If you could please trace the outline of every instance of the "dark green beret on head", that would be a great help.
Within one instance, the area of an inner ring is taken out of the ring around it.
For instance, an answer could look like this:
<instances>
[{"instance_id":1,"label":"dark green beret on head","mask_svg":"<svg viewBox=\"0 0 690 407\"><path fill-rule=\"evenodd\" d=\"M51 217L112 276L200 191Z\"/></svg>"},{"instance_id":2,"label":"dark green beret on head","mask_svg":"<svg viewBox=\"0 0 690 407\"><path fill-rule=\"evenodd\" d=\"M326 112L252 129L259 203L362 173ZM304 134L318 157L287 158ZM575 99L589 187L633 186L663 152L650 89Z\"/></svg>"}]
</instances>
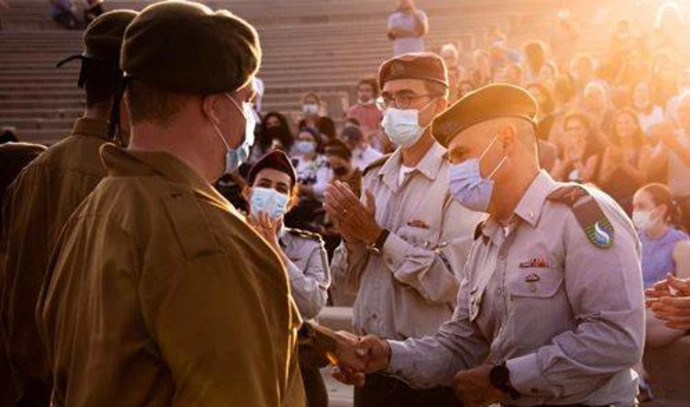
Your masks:
<instances>
[{"instance_id":1,"label":"dark green beret on head","mask_svg":"<svg viewBox=\"0 0 690 407\"><path fill-rule=\"evenodd\" d=\"M90 58L103 61L119 63L121 48L125 31L128 26L139 13L131 10L114 10L103 14L90 23L83 35L84 51L84 56Z\"/></svg>"},{"instance_id":2,"label":"dark green beret on head","mask_svg":"<svg viewBox=\"0 0 690 407\"><path fill-rule=\"evenodd\" d=\"M432 135L438 143L447 148L451 140L461 132L479 123L494 119L511 117L524 119L536 125L537 103L530 93L521 87L507 84L490 84L469 93L462 98L433 120L431 127Z\"/></svg>"},{"instance_id":3,"label":"dark green beret on head","mask_svg":"<svg viewBox=\"0 0 690 407\"><path fill-rule=\"evenodd\" d=\"M418 53L408 53L395 57L384 62L379 68L378 79L379 88L382 89L387 81L398 79L416 79L434 82L444 85L448 87L448 79L447 70L443 59L434 53L424 52Z\"/></svg>"},{"instance_id":4,"label":"dark green beret on head","mask_svg":"<svg viewBox=\"0 0 690 407\"><path fill-rule=\"evenodd\" d=\"M169 0L153 4L144 9L127 29L122 50L121 68L127 76L172 92L195 94L211 94L235 91L248 83L260 66L261 50L257 32L249 23L225 10L214 11L202 4L180 0Z\"/></svg>"}]
</instances>

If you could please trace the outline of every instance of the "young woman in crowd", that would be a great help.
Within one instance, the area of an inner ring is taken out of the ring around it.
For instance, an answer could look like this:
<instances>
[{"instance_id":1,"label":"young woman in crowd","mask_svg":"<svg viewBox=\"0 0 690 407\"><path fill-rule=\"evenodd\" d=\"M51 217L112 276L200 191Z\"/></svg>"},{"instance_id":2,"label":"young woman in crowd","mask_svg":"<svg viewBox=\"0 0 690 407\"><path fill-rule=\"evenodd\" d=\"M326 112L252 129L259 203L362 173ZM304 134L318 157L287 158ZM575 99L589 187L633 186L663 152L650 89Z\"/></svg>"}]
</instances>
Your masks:
<instances>
[{"instance_id":1,"label":"young woman in crowd","mask_svg":"<svg viewBox=\"0 0 690 407\"><path fill-rule=\"evenodd\" d=\"M322 140L319 134L314 130L308 127L300 130L293 148L291 155L297 171L297 180L300 187L300 195L307 198L314 198L320 201L326 186L332 176L332 173L325 158L321 153L322 149Z\"/></svg>"},{"instance_id":2,"label":"young woman in crowd","mask_svg":"<svg viewBox=\"0 0 690 407\"><path fill-rule=\"evenodd\" d=\"M286 152L291 151L294 143L294 139L287 120L281 113L275 112L269 112L264 117L260 125L257 140L253 148L249 162L254 163L261 157L267 153L276 149Z\"/></svg>"},{"instance_id":3,"label":"young woman in crowd","mask_svg":"<svg viewBox=\"0 0 690 407\"><path fill-rule=\"evenodd\" d=\"M597 185L615 199L628 214L632 215L632 200L634 193L646 182L646 177L641 168L641 152L647 144L647 140L640 126L635 112L629 108L618 111L613 117L612 124L612 130L609 136L610 145L605 149L598 177Z\"/></svg>"},{"instance_id":4,"label":"young woman in crowd","mask_svg":"<svg viewBox=\"0 0 690 407\"><path fill-rule=\"evenodd\" d=\"M533 83L527 86L527 89L537 101L539 109L537 115L537 135L540 140L549 140L552 128L554 124L555 120L554 112L555 106L551 93L547 88L547 87L540 83Z\"/></svg>"},{"instance_id":5,"label":"young woman in crowd","mask_svg":"<svg viewBox=\"0 0 690 407\"><path fill-rule=\"evenodd\" d=\"M595 182L600 162L600 153L603 149L603 145L587 114L579 111L567 114L563 121L564 134L561 136L559 157L551 171L553 178L560 181L570 181L584 183Z\"/></svg>"},{"instance_id":6,"label":"young woman in crowd","mask_svg":"<svg viewBox=\"0 0 690 407\"><path fill-rule=\"evenodd\" d=\"M607 133L610 131L612 121L615 111L611 108L607 88L600 82L595 80L588 83L584 88L582 102L582 110L590 116L593 125L600 131Z\"/></svg>"},{"instance_id":7,"label":"young woman in crowd","mask_svg":"<svg viewBox=\"0 0 690 407\"><path fill-rule=\"evenodd\" d=\"M493 69L491 63L491 56L487 51L478 49L473 54L473 58L474 70L471 78L477 87L481 87L490 83L493 81Z\"/></svg>"},{"instance_id":8,"label":"young woman in crowd","mask_svg":"<svg viewBox=\"0 0 690 407\"><path fill-rule=\"evenodd\" d=\"M645 134L649 134L650 128L654 125L664 121L664 113L661 107L653 104L650 85L647 81L638 81L633 88L633 94L632 105L637 115L641 127Z\"/></svg>"},{"instance_id":9,"label":"young woman in crowd","mask_svg":"<svg viewBox=\"0 0 690 407\"><path fill-rule=\"evenodd\" d=\"M329 139L335 138L336 135L335 124L333 120L325 114L323 103L319 95L313 92L307 92L302 98L302 109L303 117L297 124L298 129L309 128L318 132L318 134Z\"/></svg>"}]
</instances>

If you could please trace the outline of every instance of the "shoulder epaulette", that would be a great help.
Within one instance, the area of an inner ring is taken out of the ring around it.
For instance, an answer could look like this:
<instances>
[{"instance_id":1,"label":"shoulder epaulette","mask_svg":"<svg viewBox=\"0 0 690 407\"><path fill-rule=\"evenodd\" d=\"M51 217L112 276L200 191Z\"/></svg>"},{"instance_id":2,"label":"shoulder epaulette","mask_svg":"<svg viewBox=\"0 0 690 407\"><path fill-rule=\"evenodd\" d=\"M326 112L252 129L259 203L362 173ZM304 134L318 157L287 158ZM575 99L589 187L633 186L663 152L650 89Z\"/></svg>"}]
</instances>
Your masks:
<instances>
[{"instance_id":1,"label":"shoulder epaulette","mask_svg":"<svg viewBox=\"0 0 690 407\"><path fill-rule=\"evenodd\" d=\"M367 166L366 166L362 172L362 176L364 176L369 172L374 169L383 165L388 159L393 154L391 153L384 155L371 163Z\"/></svg>"},{"instance_id":2,"label":"shoulder epaulette","mask_svg":"<svg viewBox=\"0 0 690 407\"><path fill-rule=\"evenodd\" d=\"M299 229L286 229L286 232L294 236L295 236L312 240L318 241L322 241L322 237L319 234L312 232Z\"/></svg>"},{"instance_id":3,"label":"shoulder epaulette","mask_svg":"<svg viewBox=\"0 0 690 407\"><path fill-rule=\"evenodd\" d=\"M574 215L590 242L597 247L603 249L608 249L613 245L614 239L614 230L613 226L608 219L597 201L590 193L587 189L579 185L565 185L553 191L547 196L547 200L562 203L571 207Z\"/></svg>"}]
</instances>

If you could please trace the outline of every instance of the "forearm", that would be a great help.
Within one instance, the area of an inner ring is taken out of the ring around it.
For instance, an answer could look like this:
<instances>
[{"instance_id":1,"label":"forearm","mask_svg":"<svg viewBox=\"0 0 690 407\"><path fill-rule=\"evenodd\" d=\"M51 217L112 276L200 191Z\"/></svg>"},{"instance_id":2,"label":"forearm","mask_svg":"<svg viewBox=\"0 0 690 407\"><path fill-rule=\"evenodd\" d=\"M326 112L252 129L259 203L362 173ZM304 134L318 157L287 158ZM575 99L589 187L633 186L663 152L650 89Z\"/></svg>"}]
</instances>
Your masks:
<instances>
[{"instance_id":1,"label":"forearm","mask_svg":"<svg viewBox=\"0 0 690 407\"><path fill-rule=\"evenodd\" d=\"M290 279L293 297L298 307L301 314L304 319L311 319L316 317L326 304L328 286L315 278L305 275L301 269L287 258L286 268Z\"/></svg>"}]
</instances>

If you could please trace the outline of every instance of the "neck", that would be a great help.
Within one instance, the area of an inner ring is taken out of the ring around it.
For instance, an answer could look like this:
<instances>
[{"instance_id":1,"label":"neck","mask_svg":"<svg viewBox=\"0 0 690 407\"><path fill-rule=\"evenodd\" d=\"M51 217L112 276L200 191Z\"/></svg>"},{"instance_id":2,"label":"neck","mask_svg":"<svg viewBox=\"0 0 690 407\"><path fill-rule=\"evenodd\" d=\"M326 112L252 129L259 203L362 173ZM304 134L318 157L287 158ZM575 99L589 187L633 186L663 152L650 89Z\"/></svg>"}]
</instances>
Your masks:
<instances>
[{"instance_id":1,"label":"neck","mask_svg":"<svg viewBox=\"0 0 690 407\"><path fill-rule=\"evenodd\" d=\"M507 225L517 206L534 180L538 176L539 172L538 167L534 167L531 171L527 172L522 176L515 176L511 177L509 183L498 188L494 188L492 202L496 202L501 204L492 204L489 209L489 213L500 225Z\"/></svg>"},{"instance_id":2,"label":"neck","mask_svg":"<svg viewBox=\"0 0 690 407\"><path fill-rule=\"evenodd\" d=\"M660 222L650 228L645 232L648 237L654 239L660 238L662 236L668 232L669 226L662 222Z\"/></svg>"},{"instance_id":3,"label":"neck","mask_svg":"<svg viewBox=\"0 0 690 407\"><path fill-rule=\"evenodd\" d=\"M408 167L413 167L417 165L427 153L434 143L434 140L431 138L429 129L427 129L422 136L419 141L412 146L408 148L402 148L402 164Z\"/></svg>"},{"instance_id":4,"label":"neck","mask_svg":"<svg viewBox=\"0 0 690 407\"><path fill-rule=\"evenodd\" d=\"M223 172L221 167L225 149L220 140L214 135L216 143L210 143L200 137L189 137L190 134L199 134L197 125L177 126L176 124L165 127L147 122L132 126L128 149L137 151L166 152L181 160L210 183L215 182ZM217 157L216 161L208 158Z\"/></svg>"},{"instance_id":5,"label":"neck","mask_svg":"<svg viewBox=\"0 0 690 407\"><path fill-rule=\"evenodd\" d=\"M111 111L111 103L105 104L99 104L86 108L83 115L83 118L108 122L110 121Z\"/></svg>"},{"instance_id":6,"label":"neck","mask_svg":"<svg viewBox=\"0 0 690 407\"><path fill-rule=\"evenodd\" d=\"M315 159L316 155L316 153L314 152L310 153L308 153L303 155L303 159L306 161L312 161Z\"/></svg>"}]
</instances>

